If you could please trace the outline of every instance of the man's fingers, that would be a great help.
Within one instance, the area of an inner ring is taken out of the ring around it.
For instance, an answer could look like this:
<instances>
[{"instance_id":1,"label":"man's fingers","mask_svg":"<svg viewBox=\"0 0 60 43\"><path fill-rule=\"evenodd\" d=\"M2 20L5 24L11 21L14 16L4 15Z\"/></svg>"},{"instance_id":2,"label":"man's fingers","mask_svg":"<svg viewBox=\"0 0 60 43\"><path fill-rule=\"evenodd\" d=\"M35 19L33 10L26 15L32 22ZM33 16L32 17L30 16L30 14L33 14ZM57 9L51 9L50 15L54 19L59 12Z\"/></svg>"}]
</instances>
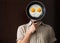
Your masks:
<instances>
[{"instance_id":1,"label":"man's fingers","mask_svg":"<svg viewBox=\"0 0 60 43\"><path fill-rule=\"evenodd\" d=\"M33 21L30 22L32 22L31 26L32 25L36 26L38 24Z\"/></svg>"}]
</instances>

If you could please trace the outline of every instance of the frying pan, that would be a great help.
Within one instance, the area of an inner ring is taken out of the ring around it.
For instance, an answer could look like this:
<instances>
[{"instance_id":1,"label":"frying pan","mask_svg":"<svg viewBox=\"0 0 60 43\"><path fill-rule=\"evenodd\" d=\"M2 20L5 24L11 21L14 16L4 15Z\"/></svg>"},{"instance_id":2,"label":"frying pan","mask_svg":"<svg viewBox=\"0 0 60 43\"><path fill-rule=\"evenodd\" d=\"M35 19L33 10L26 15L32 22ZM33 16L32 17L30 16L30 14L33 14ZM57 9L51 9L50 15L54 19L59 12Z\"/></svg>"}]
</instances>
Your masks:
<instances>
[{"instance_id":1,"label":"frying pan","mask_svg":"<svg viewBox=\"0 0 60 43\"><path fill-rule=\"evenodd\" d=\"M46 9L43 3L39 1L33 1L29 3L26 8L26 14L28 17L29 18L35 20L40 20L45 16L46 10ZM41 6L42 10L42 14L38 17L34 17L30 15L29 10L32 5L33 5L36 4L40 6Z\"/></svg>"}]
</instances>

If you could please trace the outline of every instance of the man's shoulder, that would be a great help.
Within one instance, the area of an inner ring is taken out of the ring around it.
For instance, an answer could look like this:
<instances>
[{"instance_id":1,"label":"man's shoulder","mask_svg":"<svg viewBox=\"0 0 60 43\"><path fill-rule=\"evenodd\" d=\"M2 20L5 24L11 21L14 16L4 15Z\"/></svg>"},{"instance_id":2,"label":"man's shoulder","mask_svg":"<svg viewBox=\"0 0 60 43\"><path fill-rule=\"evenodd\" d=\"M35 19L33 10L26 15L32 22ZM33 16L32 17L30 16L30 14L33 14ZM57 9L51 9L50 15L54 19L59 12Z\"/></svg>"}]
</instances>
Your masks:
<instances>
[{"instance_id":1,"label":"man's shoulder","mask_svg":"<svg viewBox=\"0 0 60 43\"><path fill-rule=\"evenodd\" d=\"M47 29L48 30L52 30L52 26L43 22L41 23L41 27L45 29L46 30Z\"/></svg>"},{"instance_id":2,"label":"man's shoulder","mask_svg":"<svg viewBox=\"0 0 60 43\"><path fill-rule=\"evenodd\" d=\"M25 31L27 27L27 24L23 24L23 25L18 26L18 30L20 30L23 31L21 30Z\"/></svg>"},{"instance_id":3,"label":"man's shoulder","mask_svg":"<svg viewBox=\"0 0 60 43\"><path fill-rule=\"evenodd\" d=\"M47 24L43 24L44 28L45 28L50 31L54 29L53 28L51 25Z\"/></svg>"},{"instance_id":4,"label":"man's shoulder","mask_svg":"<svg viewBox=\"0 0 60 43\"><path fill-rule=\"evenodd\" d=\"M44 24L45 27L52 28L52 26L48 24Z\"/></svg>"},{"instance_id":5,"label":"man's shoulder","mask_svg":"<svg viewBox=\"0 0 60 43\"><path fill-rule=\"evenodd\" d=\"M39 29L38 28L39 33L40 31L44 33L49 34L54 33L54 30L51 25L43 23L45 24L41 25Z\"/></svg>"},{"instance_id":6,"label":"man's shoulder","mask_svg":"<svg viewBox=\"0 0 60 43\"><path fill-rule=\"evenodd\" d=\"M27 24L23 24L19 26L17 27L23 27L27 26Z\"/></svg>"}]
</instances>

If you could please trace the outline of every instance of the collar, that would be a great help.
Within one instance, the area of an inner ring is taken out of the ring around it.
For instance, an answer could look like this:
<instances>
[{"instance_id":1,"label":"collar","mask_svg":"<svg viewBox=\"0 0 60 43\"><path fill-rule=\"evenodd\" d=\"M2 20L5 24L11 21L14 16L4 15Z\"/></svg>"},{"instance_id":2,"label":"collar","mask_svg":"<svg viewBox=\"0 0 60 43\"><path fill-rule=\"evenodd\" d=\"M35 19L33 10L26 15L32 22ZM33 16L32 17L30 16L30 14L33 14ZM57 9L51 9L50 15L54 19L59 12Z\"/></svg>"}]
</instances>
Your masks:
<instances>
[{"instance_id":1,"label":"collar","mask_svg":"<svg viewBox=\"0 0 60 43\"><path fill-rule=\"evenodd\" d=\"M28 31L28 27L31 26L32 22L30 20L29 23L27 25L27 29ZM42 20L41 22L40 20L39 26L43 24ZM35 30L38 31L38 30L39 29ZM38 28L39 28L39 27L38 26Z\"/></svg>"},{"instance_id":2,"label":"collar","mask_svg":"<svg viewBox=\"0 0 60 43\"><path fill-rule=\"evenodd\" d=\"M29 21L28 25L29 27L32 23L33 22ZM39 25L43 24L42 23L42 21L40 21Z\"/></svg>"}]
</instances>

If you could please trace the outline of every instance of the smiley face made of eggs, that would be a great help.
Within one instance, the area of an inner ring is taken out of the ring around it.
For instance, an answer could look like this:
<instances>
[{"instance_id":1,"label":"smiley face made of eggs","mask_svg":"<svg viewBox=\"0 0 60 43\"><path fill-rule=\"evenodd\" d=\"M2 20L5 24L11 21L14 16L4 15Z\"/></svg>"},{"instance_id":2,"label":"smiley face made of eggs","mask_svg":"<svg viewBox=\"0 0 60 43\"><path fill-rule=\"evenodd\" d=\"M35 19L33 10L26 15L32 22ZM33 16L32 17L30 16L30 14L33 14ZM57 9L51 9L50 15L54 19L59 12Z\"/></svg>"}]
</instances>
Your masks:
<instances>
[{"instance_id":1,"label":"smiley face made of eggs","mask_svg":"<svg viewBox=\"0 0 60 43\"><path fill-rule=\"evenodd\" d=\"M33 1L29 3L26 8L26 13L28 17L28 18L36 20L41 20L45 15L45 10L46 12L44 4L41 2L37 1Z\"/></svg>"},{"instance_id":2,"label":"smiley face made of eggs","mask_svg":"<svg viewBox=\"0 0 60 43\"><path fill-rule=\"evenodd\" d=\"M29 10L30 15L33 17L38 17L42 14L42 10L41 6L40 6L36 4L35 4L31 6Z\"/></svg>"}]
</instances>

